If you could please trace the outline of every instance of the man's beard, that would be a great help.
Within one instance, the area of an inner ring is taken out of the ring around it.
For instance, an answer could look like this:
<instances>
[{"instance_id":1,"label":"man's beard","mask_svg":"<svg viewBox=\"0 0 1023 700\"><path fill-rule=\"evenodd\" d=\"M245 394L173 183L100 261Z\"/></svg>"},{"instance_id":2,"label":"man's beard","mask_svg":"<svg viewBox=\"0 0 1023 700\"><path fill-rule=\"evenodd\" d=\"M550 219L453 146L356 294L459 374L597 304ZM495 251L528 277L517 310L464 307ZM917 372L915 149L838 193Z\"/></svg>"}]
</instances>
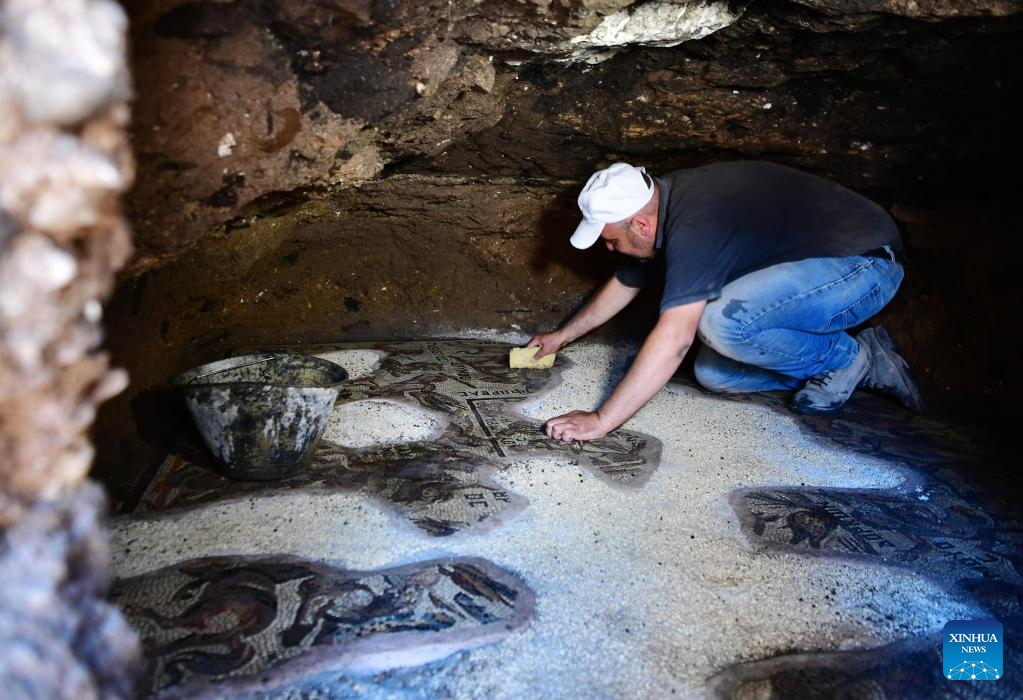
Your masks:
<instances>
[{"instance_id":1,"label":"man's beard","mask_svg":"<svg viewBox=\"0 0 1023 700\"><path fill-rule=\"evenodd\" d=\"M630 230L626 232L630 246L637 252L631 253L623 253L623 255L642 261L649 261L656 257L656 251L655 246L651 243L648 250L643 249L644 240Z\"/></svg>"}]
</instances>

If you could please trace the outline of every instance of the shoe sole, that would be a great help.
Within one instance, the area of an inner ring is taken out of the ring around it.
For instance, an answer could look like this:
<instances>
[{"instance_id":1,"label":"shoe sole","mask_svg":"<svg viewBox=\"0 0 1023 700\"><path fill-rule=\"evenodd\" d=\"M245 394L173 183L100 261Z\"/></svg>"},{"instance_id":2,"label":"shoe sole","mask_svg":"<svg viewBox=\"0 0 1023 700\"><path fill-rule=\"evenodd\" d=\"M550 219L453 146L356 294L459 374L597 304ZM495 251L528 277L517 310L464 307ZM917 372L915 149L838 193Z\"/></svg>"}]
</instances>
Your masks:
<instances>
[{"instance_id":1,"label":"shoe sole","mask_svg":"<svg viewBox=\"0 0 1023 700\"><path fill-rule=\"evenodd\" d=\"M919 413L924 410L925 405L921 395L908 371L908 364L897 352L893 341L885 329L879 326L871 329L875 332L866 338L872 347L872 364L870 372L870 384L876 387L884 387L884 391L890 392L909 410ZM885 381L878 380L879 370L885 370ZM878 365L883 361L883 366Z\"/></svg>"},{"instance_id":2,"label":"shoe sole","mask_svg":"<svg viewBox=\"0 0 1023 700\"><path fill-rule=\"evenodd\" d=\"M789 408L794 412L801 415L825 415L837 413L845 405L844 403L834 407L825 408L805 406L801 406L793 401L789 401Z\"/></svg>"}]
</instances>

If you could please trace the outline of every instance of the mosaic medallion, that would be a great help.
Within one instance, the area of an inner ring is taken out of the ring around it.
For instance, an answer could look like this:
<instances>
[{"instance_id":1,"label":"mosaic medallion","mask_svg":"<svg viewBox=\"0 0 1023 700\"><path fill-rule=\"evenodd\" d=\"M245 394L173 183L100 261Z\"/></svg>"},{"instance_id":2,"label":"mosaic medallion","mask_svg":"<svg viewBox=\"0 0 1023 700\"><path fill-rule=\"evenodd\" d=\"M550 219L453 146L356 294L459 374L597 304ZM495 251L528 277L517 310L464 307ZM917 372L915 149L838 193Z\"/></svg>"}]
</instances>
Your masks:
<instances>
[{"instance_id":1,"label":"mosaic medallion","mask_svg":"<svg viewBox=\"0 0 1023 700\"><path fill-rule=\"evenodd\" d=\"M441 560L370 572L355 572L289 557L217 557L189 561L116 583L111 595L140 634L148 662L147 674L152 692L162 698L218 697L273 688L324 671L340 670L362 672L422 664L461 650L500 640L529 625L533 613L534 595L520 579L484 560L465 558Z\"/></svg>"},{"instance_id":2,"label":"mosaic medallion","mask_svg":"<svg viewBox=\"0 0 1023 700\"><path fill-rule=\"evenodd\" d=\"M660 463L661 443L654 437L619 429L602 439L568 445L551 439L542 432L542 423L517 413L513 406L555 386L565 362L549 370L508 369L508 345L474 340L432 340L425 341L303 347L302 352L319 353L348 349L369 349L385 354L374 373L346 384L337 404L367 399L385 399L411 404L443 416L448 423L438 438L429 441L354 449L323 441L313 462L296 475L274 483L235 481L220 475L202 447L186 440L168 457L133 511L140 515L152 515L172 509L252 495L270 489L328 489L366 492L431 535L444 536L475 527L480 531L513 517L527 505L525 499L499 486L489 475L508 466L510 459L530 454L550 454L562 458L567 466L582 466L598 477L625 488L641 486Z\"/></svg>"},{"instance_id":3,"label":"mosaic medallion","mask_svg":"<svg viewBox=\"0 0 1023 700\"><path fill-rule=\"evenodd\" d=\"M799 417L801 427L810 435L905 468L906 481L896 489L760 488L737 490L731 499L747 537L757 547L806 555L836 557L908 569L972 597L1009 629L1023 629L1023 525L1013 489L1004 487L1016 482L1011 462L1000 455L985 436L956 429L942 421L912 415L876 397L857 397L835 416ZM947 683L941 672L941 637L936 635L899 642L873 650L789 655L733 667L716 676L711 685L718 698L925 698L1023 697L1023 678L1009 674L993 684Z\"/></svg>"}]
</instances>

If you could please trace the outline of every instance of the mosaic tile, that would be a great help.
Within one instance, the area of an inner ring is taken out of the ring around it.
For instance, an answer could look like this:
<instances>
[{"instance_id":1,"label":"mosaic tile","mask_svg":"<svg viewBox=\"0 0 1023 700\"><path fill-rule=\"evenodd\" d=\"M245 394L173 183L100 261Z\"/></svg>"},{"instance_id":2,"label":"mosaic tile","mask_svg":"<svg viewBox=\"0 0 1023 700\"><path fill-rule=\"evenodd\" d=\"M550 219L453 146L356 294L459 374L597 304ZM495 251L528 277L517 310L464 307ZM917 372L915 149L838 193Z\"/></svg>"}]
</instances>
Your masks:
<instances>
[{"instance_id":1,"label":"mosaic tile","mask_svg":"<svg viewBox=\"0 0 1023 700\"><path fill-rule=\"evenodd\" d=\"M568 445L548 438L542 431L542 423L514 412L514 405L553 388L567 362L548 370L514 370L507 368L508 344L472 340L432 340L301 347L304 353L322 353L340 349L366 349L386 353L375 372L345 384L337 403L367 399L387 399L415 405L444 416L448 423L441 436L431 441L352 449L323 441L312 463L296 475L274 483L234 481L221 476L201 447L184 439L164 463L133 511L138 515L154 515L170 510L275 490L300 489L330 489L365 492L431 535L444 536L473 528L478 532L510 519L527 506L526 500L498 485L490 476L515 458L530 454L558 455L569 466L584 466L599 478L628 489L643 485L660 462L661 444L655 437L620 429L602 439Z\"/></svg>"},{"instance_id":2,"label":"mosaic tile","mask_svg":"<svg viewBox=\"0 0 1023 700\"><path fill-rule=\"evenodd\" d=\"M732 493L732 503L747 537L756 547L804 555L835 557L912 570L973 598L1009 629L1023 630L1023 526L1015 496L1013 468L988 436L954 427L940 420L912 415L877 397L854 398L838 415L798 418L806 434L903 467L907 480L895 489L779 488L740 489ZM1010 674L981 688L969 683L947 683L941 675L941 635L904 640L878 649L808 654L793 654L727 668L712 681L715 698L840 697L844 698L1023 697L1023 680ZM773 404L776 397L759 398Z\"/></svg>"},{"instance_id":3,"label":"mosaic tile","mask_svg":"<svg viewBox=\"0 0 1023 700\"><path fill-rule=\"evenodd\" d=\"M327 671L368 672L427 663L460 650L500 640L530 624L535 596L519 578L482 559L462 558L431 561L379 571L359 572L288 557L215 557L188 561L116 583L111 595L140 634L148 663L147 672L152 692L160 698L221 697L245 692L264 691Z\"/></svg>"}]
</instances>

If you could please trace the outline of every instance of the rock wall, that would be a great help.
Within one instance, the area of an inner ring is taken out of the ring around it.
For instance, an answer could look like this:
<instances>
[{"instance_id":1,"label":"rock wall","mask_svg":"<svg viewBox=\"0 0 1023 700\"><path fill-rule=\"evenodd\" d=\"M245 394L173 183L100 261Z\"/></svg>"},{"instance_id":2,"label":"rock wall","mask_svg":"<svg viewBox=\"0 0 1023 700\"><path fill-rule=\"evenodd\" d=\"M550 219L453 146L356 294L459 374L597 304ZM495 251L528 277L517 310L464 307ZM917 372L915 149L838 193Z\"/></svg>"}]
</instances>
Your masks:
<instances>
[{"instance_id":1,"label":"rock wall","mask_svg":"<svg viewBox=\"0 0 1023 700\"><path fill-rule=\"evenodd\" d=\"M106 525L107 498L96 484L85 484L61 498L39 501L28 508L17 522L3 530L0 546L0 675L5 697L74 700L113 700L135 698L143 662L136 633L123 618L121 612L105 600L110 589L110 556Z\"/></svg>"},{"instance_id":2,"label":"rock wall","mask_svg":"<svg viewBox=\"0 0 1023 700\"><path fill-rule=\"evenodd\" d=\"M146 0L126 3L132 16L135 70L141 85L134 138L141 169L149 175L140 179L131 199L140 247L132 268L139 272L167 262L215 226L233 218L239 208L271 193L312 186L335 188L377 177L396 161L415 155L430 156L503 119L523 62L552 60L589 65L633 44L671 45L710 33L733 22L742 11L723 2L647 3L633 9L629 0L499 2L459 0L416 2L372 2L368 0L265 3L249 0L212 3Z\"/></svg>"},{"instance_id":3,"label":"rock wall","mask_svg":"<svg viewBox=\"0 0 1023 700\"><path fill-rule=\"evenodd\" d=\"M88 433L100 403L126 387L126 373L110 369L108 356L100 350L102 303L112 289L116 270L125 264L131 253L130 235L118 201L135 174L127 136L130 88L125 51L126 18L119 5L108 0L5 0L0 3L0 647L0 687L11 697L94 698L130 697L140 660L135 637L116 610L102 601L109 583L104 498L98 488L84 481L94 456Z\"/></svg>"},{"instance_id":4,"label":"rock wall","mask_svg":"<svg viewBox=\"0 0 1023 700\"><path fill-rule=\"evenodd\" d=\"M1008 347L992 324L1019 299L1019 288L1000 275L999 252L1010 248L1021 217L1010 205L1023 179L1011 97L1023 87L1023 67L1015 57L1023 28L1023 3L1006 0L947 1L647 2L588 0L373 2L368 0L262 3L251 0L211 3L161 0L129 3L140 91L134 141L143 175L129 198L139 246L108 322L118 359L131 369L136 385L102 416L100 475L127 488L145 467L148 442L137 433L160 412L159 388L176 370L253 343L409 335L466 325L534 329L548 325L579 303L612 263L600 250L577 254L563 241L576 219L573 196L592 169L622 159L662 172L719 159L764 158L800 167L857 189L888 207L902 224L911 254L904 291L885 315L938 408L998 411L1020 386L1006 359L963 366L959 358ZM952 227L944 213L951 207L962 226Z\"/></svg>"}]
</instances>

